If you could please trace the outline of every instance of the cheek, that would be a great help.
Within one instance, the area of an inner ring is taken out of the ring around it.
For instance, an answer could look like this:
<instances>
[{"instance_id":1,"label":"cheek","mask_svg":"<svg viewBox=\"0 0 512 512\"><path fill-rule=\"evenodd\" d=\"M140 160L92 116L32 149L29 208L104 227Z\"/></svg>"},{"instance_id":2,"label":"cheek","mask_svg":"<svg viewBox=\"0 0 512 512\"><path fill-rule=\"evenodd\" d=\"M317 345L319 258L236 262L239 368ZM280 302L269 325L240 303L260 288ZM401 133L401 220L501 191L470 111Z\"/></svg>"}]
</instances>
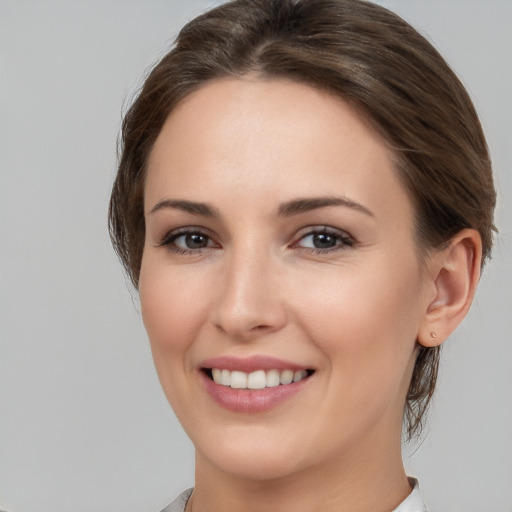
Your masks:
<instances>
[{"instance_id":1,"label":"cheek","mask_svg":"<svg viewBox=\"0 0 512 512\"><path fill-rule=\"evenodd\" d=\"M421 306L417 295L421 284L417 270L404 265L398 272L391 268L376 267L371 271L359 272L354 268L341 271L338 279L331 279L323 284L321 278L303 287L309 291L307 301L303 305L303 325L320 350L324 352L337 379L358 381L360 390L377 385L385 387L393 386L402 381L409 372L410 361L415 349L415 342L421 316Z\"/></svg>"},{"instance_id":2,"label":"cheek","mask_svg":"<svg viewBox=\"0 0 512 512\"><path fill-rule=\"evenodd\" d=\"M192 347L205 315L205 299L204 282L165 266L146 258L142 263L139 288L142 317L149 338L153 359L160 383L169 403L182 422L190 416L188 406L193 398L188 383L194 371L194 365L191 358L193 352Z\"/></svg>"},{"instance_id":3,"label":"cheek","mask_svg":"<svg viewBox=\"0 0 512 512\"><path fill-rule=\"evenodd\" d=\"M143 259L139 284L139 289L142 317L150 342L156 367L161 378L166 367L187 368L192 365L186 362L187 348L192 344L202 318L204 317L206 300L204 284L200 279L194 279L187 275L170 269Z\"/></svg>"},{"instance_id":4,"label":"cheek","mask_svg":"<svg viewBox=\"0 0 512 512\"><path fill-rule=\"evenodd\" d=\"M327 387L330 391L325 395L333 398L320 407L319 415L325 419L325 424L331 424L335 439L339 430L353 433L355 437L379 424L390 424L400 428L403 407L413 368L417 327L408 308L413 307L400 292L400 286L376 286L373 280L358 279L353 282L347 278L342 285L322 301L319 294L311 300L307 321L309 335L324 355L328 371ZM337 411L335 424L333 420L333 410Z\"/></svg>"}]
</instances>

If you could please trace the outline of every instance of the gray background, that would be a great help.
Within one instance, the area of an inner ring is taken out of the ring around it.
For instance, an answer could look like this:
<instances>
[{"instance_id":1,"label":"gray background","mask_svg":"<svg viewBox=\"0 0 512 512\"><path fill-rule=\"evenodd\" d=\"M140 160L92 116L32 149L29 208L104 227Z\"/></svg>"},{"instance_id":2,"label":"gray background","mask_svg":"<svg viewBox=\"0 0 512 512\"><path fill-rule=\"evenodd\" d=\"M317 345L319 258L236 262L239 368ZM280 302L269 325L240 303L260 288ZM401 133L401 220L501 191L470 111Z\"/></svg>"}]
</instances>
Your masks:
<instances>
[{"instance_id":1,"label":"gray background","mask_svg":"<svg viewBox=\"0 0 512 512\"><path fill-rule=\"evenodd\" d=\"M136 294L130 292L109 243L106 230L106 208L115 166L115 142L122 114L147 67L162 56L180 25L216 1L0 1L0 479L0 504L13 512L59 512L156 511L193 481L192 449L161 393L140 319ZM497 219L501 231L491 263L485 272L471 314L445 347L440 385L430 419L429 432L421 444L408 449L407 468L420 477L426 499L434 511L512 512L512 205L512 1L486 0L392 0L383 2L429 36L463 80L474 99L487 133L500 192Z\"/></svg>"}]
</instances>

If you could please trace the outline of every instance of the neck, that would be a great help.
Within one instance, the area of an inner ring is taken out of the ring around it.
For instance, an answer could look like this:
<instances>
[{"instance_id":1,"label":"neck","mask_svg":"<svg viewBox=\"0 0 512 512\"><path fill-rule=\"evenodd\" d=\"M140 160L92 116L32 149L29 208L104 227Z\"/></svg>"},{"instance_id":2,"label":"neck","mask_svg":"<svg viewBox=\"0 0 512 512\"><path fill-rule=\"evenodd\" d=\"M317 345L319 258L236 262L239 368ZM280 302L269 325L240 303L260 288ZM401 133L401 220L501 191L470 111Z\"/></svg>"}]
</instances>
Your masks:
<instances>
[{"instance_id":1,"label":"neck","mask_svg":"<svg viewBox=\"0 0 512 512\"><path fill-rule=\"evenodd\" d=\"M400 450L400 439L392 449L384 444L365 441L364 446L338 457L334 457L332 461L278 478L270 479L249 479L230 474L216 467L198 453L196 457L196 485L193 496L193 512L217 512L225 510L232 512L261 512L271 510L277 512L309 512L313 511L364 512L371 510L375 512L394 510L407 496L411 490L403 467Z\"/></svg>"}]
</instances>

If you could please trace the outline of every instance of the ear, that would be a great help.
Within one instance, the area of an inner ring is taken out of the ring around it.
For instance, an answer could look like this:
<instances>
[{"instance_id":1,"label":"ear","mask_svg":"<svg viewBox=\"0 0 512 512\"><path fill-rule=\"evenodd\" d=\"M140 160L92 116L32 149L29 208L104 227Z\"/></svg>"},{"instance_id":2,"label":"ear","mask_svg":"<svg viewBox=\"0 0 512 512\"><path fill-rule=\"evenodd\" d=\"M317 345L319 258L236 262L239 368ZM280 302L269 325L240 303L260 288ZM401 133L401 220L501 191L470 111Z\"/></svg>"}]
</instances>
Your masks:
<instances>
[{"instance_id":1,"label":"ear","mask_svg":"<svg viewBox=\"0 0 512 512\"><path fill-rule=\"evenodd\" d=\"M464 229L455 236L448 247L440 251L433 256L429 264L429 273L433 282L435 291L433 300L429 299L426 312L418 334L418 341L422 346L431 347L439 345L449 337L466 315L471 305L480 276L482 245L480 234L475 229Z\"/></svg>"}]
</instances>

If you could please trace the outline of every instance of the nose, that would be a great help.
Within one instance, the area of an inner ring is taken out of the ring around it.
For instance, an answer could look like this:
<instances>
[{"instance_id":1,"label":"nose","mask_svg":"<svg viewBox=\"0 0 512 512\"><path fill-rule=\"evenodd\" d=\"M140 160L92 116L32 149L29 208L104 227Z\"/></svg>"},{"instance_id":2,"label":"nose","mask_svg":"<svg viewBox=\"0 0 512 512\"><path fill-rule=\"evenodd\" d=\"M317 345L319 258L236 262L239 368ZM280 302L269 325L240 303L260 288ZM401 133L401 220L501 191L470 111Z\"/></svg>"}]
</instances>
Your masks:
<instances>
[{"instance_id":1,"label":"nose","mask_svg":"<svg viewBox=\"0 0 512 512\"><path fill-rule=\"evenodd\" d=\"M287 315L282 293L282 282L279 278L279 264L263 251L258 250L235 254L224 262L224 270L219 276L220 283L212 318L215 328L237 341L245 341L254 339L266 334L276 332L283 328L287 321Z\"/></svg>"}]
</instances>

